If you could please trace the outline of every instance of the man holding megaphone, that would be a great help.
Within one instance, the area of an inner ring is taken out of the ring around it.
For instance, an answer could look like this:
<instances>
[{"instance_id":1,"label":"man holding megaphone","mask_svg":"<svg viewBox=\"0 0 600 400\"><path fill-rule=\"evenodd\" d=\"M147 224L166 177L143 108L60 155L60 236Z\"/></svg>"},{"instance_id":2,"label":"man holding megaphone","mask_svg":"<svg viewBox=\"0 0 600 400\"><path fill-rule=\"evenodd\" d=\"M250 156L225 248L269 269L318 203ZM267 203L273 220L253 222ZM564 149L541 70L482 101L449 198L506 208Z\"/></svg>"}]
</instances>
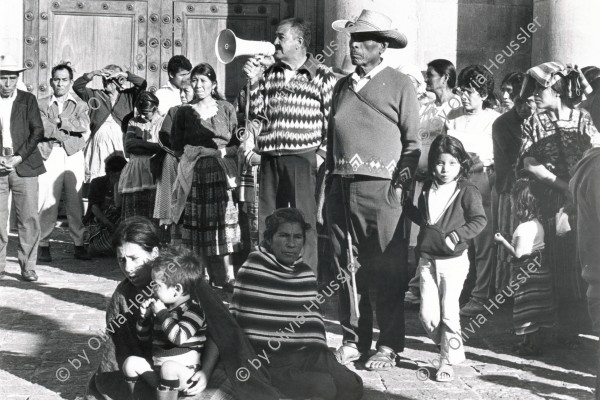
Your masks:
<instances>
[{"instance_id":1,"label":"man holding megaphone","mask_svg":"<svg viewBox=\"0 0 600 400\"><path fill-rule=\"evenodd\" d=\"M315 186L317 168L325 158L327 127L333 88L337 80L330 68L321 64L307 51L311 37L310 23L299 18L282 20L277 29L274 42L275 50L273 58L261 56L250 58L243 67L243 73L250 83L250 120L259 122L259 133L256 138L256 147L254 151L261 155L259 210L259 230L261 237L265 227L265 218L278 208L290 206L300 209L313 229L307 231L303 259L317 275L317 250Z\"/></svg>"}]
</instances>

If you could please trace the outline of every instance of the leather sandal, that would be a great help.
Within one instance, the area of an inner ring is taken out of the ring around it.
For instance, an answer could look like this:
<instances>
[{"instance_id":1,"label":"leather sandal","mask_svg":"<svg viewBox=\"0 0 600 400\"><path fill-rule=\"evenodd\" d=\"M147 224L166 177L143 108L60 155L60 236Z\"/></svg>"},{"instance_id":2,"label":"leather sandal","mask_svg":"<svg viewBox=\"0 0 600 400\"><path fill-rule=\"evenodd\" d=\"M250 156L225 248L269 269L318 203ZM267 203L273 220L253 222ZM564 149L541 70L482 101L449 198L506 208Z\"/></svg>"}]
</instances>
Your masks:
<instances>
[{"instance_id":1,"label":"leather sandal","mask_svg":"<svg viewBox=\"0 0 600 400\"><path fill-rule=\"evenodd\" d=\"M337 361L342 365L346 365L351 363L361 358L361 354L357 347L354 343L347 343L340 346L335 352L334 350L334 355Z\"/></svg>"},{"instance_id":2,"label":"leather sandal","mask_svg":"<svg viewBox=\"0 0 600 400\"><path fill-rule=\"evenodd\" d=\"M379 346L376 353L369 357L365 364L365 368L370 371L387 371L393 369L396 365L396 353L390 348L383 346ZM374 363L384 364L381 366L373 366Z\"/></svg>"},{"instance_id":3,"label":"leather sandal","mask_svg":"<svg viewBox=\"0 0 600 400\"><path fill-rule=\"evenodd\" d=\"M450 382L454 380L454 371L451 365L444 363L438 370L436 374L436 381L439 382Z\"/></svg>"}]
</instances>

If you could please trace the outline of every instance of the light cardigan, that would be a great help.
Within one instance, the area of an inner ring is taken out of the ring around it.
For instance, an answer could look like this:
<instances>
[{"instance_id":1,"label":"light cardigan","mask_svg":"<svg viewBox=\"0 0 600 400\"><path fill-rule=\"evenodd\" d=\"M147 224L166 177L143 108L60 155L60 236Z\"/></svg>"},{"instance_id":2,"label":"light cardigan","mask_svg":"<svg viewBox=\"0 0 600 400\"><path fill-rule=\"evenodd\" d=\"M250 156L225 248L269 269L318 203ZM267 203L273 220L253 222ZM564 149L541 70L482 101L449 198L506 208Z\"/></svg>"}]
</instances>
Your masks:
<instances>
[{"instance_id":1,"label":"light cardigan","mask_svg":"<svg viewBox=\"0 0 600 400\"><path fill-rule=\"evenodd\" d=\"M316 278L310 267L299 259L291 266L283 266L265 247L259 246L257 251L252 252L239 271L236 278L230 310L258 353L262 354L263 350L270 353L274 352L295 351L305 347L327 350L327 344L324 323L319 307Z\"/></svg>"},{"instance_id":2,"label":"light cardigan","mask_svg":"<svg viewBox=\"0 0 600 400\"><path fill-rule=\"evenodd\" d=\"M337 82L334 92L327 144L327 174L352 175L364 175L377 178L394 179L394 183L407 185L413 177L419 159L421 146L418 134L419 124L419 106L414 88L409 78L405 75L387 66L370 79L358 93L386 116L384 117L360 100L351 88L351 74Z\"/></svg>"}]
</instances>

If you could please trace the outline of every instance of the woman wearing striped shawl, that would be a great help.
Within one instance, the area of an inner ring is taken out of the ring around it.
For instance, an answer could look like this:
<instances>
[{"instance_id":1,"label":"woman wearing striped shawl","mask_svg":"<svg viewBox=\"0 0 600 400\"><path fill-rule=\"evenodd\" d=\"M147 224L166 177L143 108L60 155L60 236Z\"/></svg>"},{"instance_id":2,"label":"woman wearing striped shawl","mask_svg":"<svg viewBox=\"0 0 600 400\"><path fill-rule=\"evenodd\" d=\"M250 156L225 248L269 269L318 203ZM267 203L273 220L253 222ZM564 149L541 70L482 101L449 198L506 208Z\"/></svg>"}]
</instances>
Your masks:
<instances>
[{"instance_id":1,"label":"woman wearing striped shawl","mask_svg":"<svg viewBox=\"0 0 600 400\"><path fill-rule=\"evenodd\" d=\"M265 239L256 251L252 252L240 270L236 279L230 310L251 342L259 358L248 362L255 368L266 367L271 377L271 383L286 396L292 398L361 399L363 391L362 380L358 375L338 363L327 347L325 328L319 305L324 302L325 296L317 291L316 277L309 266L302 261L301 255L310 225L306 223L301 212L293 207L277 210L266 219ZM339 289L339 285L335 280L330 283L332 290Z\"/></svg>"}]
</instances>

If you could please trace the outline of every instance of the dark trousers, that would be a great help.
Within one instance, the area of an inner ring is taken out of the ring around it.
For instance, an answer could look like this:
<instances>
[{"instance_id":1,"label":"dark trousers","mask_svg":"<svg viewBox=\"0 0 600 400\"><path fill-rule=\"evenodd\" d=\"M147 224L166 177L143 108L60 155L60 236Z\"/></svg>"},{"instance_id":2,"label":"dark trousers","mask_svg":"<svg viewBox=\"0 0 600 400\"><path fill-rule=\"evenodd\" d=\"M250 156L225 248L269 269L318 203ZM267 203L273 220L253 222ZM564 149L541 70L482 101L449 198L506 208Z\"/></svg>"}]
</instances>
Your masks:
<instances>
[{"instance_id":1,"label":"dark trousers","mask_svg":"<svg viewBox=\"0 0 600 400\"><path fill-rule=\"evenodd\" d=\"M316 213L317 208L315 197L316 175L316 154L314 150L301 154L278 156L261 155L259 207L259 228L260 240L264 240L265 220L270 214L278 208L293 207L302 211L306 220L312 227L307 233L303 256L304 262L310 266L316 276L318 263L317 250Z\"/></svg>"},{"instance_id":2,"label":"dark trousers","mask_svg":"<svg viewBox=\"0 0 600 400\"><path fill-rule=\"evenodd\" d=\"M348 265L346 232L348 228L352 238L354 256L361 266L357 274L357 287L359 295L359 307L360 317L356 326L351 325L351 288L346 284L341 285L339 293L339 318L344 331L343 335L344 343L356 343L361 353L370 350L373 334L373 314L370 291L376 293L376 312L380 335L376 346L386 346L400 353L404 348L405 324L403 299L407 280L408 260L408 236L404 231L404 222L400 200L390 188L390 180L359 176L350 179L334 175L327 198L326 209L333 254L333 265L336 270L345 269ZM345 206L348 211L350 226L346 224Z\"/></svg>"},{"instance_id":3,"label":"dark trousers","mask_svg":"<svg viewBox=\"0 0 600 400\"><path fill-rule=\"evenodd\" d=\"M295 352L281 353L276 352L270 356L269 371L272 384L286 396L295 399L303 399L316 397L328 400L357 400L362 398L363 392L363 386L362 379L358 375L339 363L331 352L327 350L311 350L307 349Z\"/></svg>"}]
</instances>

